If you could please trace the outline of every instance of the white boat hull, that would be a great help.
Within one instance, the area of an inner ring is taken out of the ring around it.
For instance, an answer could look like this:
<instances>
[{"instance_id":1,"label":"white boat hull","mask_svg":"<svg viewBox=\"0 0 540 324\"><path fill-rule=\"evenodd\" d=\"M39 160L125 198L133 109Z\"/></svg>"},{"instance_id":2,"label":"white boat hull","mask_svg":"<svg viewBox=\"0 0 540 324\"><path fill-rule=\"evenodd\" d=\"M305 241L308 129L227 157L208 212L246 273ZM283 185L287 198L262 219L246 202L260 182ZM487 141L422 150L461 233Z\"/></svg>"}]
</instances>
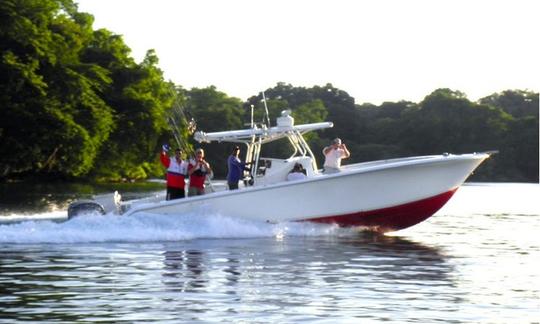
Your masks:
<instances>
[{"instance_id":1,"label":"white boat hull","mask_svg":"<svg viewBox=\"0 0 540 324\"><path fill-rule=\"evenodd\" d=\"M308 221L338 224L342 226L358 226L381 232L395 231L414 225L430 217L448 201L456 190L489 154L484 153L476 154L427 156L356 164L344 167L342 172L328 175L318 174L304 180L250 187L238 190L218 192L201 196L149 204L134 205L125 214L132 215L140 212L178 217L197 209L218 213L232 217L274 223L296 221Z\"/></svg>"}]
</instances>

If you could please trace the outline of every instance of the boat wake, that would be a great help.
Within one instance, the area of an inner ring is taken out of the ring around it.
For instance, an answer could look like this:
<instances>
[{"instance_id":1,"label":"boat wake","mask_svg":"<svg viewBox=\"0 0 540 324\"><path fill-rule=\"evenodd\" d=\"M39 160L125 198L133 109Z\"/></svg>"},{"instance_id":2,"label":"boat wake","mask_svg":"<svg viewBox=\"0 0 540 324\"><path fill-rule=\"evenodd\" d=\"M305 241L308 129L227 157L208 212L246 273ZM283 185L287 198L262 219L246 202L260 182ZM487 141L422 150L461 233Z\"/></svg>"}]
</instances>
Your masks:
<instances>
[{"instance_id":1,"label":"boat wake","mask_svg":"<svg viewBox=\"0 0 540 324\"><path fill-rule=\"evenodd\" d=\"M82 215L68 221L60 222L54 219L60 215L53 213L34 215L21 222L0 224L0 244L5 243L29 244L42 243L52 243L56 244L69 243L131 242L177 241L199 239L250 238L297 236L332 236L346 233L350 231L336 226L301 222L294 222L275 224L237 219L223 215L193 212L175 217L141 213L136 215L125 217L111 214L103 215L92 214Z\"/></svg>"}]
</instances>

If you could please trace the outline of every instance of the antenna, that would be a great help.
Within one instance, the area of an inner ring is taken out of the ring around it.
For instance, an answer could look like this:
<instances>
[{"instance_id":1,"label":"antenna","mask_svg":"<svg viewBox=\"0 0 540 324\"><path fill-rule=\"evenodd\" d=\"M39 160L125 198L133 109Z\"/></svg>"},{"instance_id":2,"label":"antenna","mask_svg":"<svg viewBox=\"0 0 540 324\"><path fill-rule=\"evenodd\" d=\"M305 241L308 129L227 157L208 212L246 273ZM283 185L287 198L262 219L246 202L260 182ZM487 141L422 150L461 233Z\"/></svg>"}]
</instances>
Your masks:
<instances>
[{"instance_id":1,"label":"antenna","mask_svg":"<svg viewBox=\"0 0 540 324\"><path fill-rule=\"evenodd\" d=\"M271 126L270 123L269 115L266 99L264 91L261 92L262 94L265 110L267 122L268 129Z\"/></svg>"},{"instance_id":2,"label":"antenna","mask_svg":"<svg viewBox=\"0 0 540 324\"><path fill-rule=\"evenodd\" d=\"M251 111L251 127L253 130L254 126L254 105L250 105Z\"/></svg>"}]
</instances>

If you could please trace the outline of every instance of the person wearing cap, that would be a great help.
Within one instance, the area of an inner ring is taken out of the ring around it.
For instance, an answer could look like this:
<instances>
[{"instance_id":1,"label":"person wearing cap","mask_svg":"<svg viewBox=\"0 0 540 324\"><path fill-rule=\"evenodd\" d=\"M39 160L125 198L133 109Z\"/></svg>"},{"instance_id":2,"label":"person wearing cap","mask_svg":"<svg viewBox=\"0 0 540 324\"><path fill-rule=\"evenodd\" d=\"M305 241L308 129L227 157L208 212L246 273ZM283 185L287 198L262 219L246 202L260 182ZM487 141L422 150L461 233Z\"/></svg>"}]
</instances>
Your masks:
<instances>
[{"instance_id":1,"label":"person wearing cap","mask_svg":"<svg viewBox=\"0 0 540 324\"><path fill-rule=\"evenodd\" d=\"M230 190L234 190L239 188L238 182L243 176L243 172L250 169L246 167L246 163L241 161L239 157L240 148L236 145L228 158L227 163L228 167L227 180L228 186Z\"/></svg>"},{"instance_id":2,"label":"person wearing cap","mask_svg":"<svg viewBox=\"0 0 540 324\"><path fill-rule=\"evenodd\" d=\"M188 166L189 184L188 195L191 196L201 195L205 194L205 184L206 176L212 172L210 165L204 158L204 151L202 148L198 148L195 152L195 158L191 160Z\"/></svg>"},{"instance_id":3,"label":"person wearing cap","mask_svg":"<svg viewBox=\"0 0 540 324\"><path fill-rule=\"evenodd\" d=\"M335 138L330 146L328 146L323 149L323 153L325 157L324 168L324 173L334 173L339 172L341 165L341 160L350 157L350 153L346 146L342 142L340 138Z\"/></svg>"},{"instance_id":4,"label":"person wearing cap","mask_svg":"<svg viewBox=\"0 0 540 324\"><path fill-rule=\"evenodd\" d=\"M166 180L167 186L167 190L166 199L169 200L181 198L185 198L185 177L187 170L187 163L182 158L182 150L178 148L175 151L175 156L171 158L168 156L169 146L167 145L163 145L162 150L160 157L161 162L165 168L167 168Z\"/></svg>"}]
</instances>

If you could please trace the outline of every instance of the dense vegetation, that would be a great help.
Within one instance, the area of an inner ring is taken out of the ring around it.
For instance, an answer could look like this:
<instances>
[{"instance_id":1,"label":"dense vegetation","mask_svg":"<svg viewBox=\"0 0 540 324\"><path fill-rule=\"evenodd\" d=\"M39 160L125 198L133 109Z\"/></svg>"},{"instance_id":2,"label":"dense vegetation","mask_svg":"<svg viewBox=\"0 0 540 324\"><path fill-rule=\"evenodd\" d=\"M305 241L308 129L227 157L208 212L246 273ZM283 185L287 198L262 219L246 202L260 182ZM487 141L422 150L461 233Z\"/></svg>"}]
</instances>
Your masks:
<instances>
[{"instance_id":1,"label":"dense vegetation","mask_svg":"<svg viewBox=\"0 0 540 324\"><path fill-rule=\"evenodd\" d=\"M174 143L167 117L179 106L185 107L182 112L196 120L199 129L210 131L243 128L249 120L251 104L256 107L256 121L262 121L262 98L258 94L243 102L212 87L188 90L165 80L158 66L158 57L151 49L141 63L135 62L121 37L105 29L93 30L93 16L79 12L72 0L2 0L0 4L0 178L4 180L40 176L63 179L100 179L105 180L138 179L163 175L157 158L162 142ZM490 181L538 181L539 135L539 93L520 90L507 90L471 103L464 93L448 89L437 89L419 102L386 102L380 105L356 104L355 99L330 84L307 88L280 83L265 92L272 122L282 109L291 109L297 123L331 120L336 127L308 137L314 152L319 152L333 137L340 137L347 143L353 154L348 163L401 156L447 152L458 153L499 149L499 154L479 169L474 179ZM218 177L223 176L230 146L223 144L203 145ZM285 155L285 145L277 143L264 150L264 155ZM180 123L182 141L193 145L183 119Z\"/></svg>"}]
</instances>

